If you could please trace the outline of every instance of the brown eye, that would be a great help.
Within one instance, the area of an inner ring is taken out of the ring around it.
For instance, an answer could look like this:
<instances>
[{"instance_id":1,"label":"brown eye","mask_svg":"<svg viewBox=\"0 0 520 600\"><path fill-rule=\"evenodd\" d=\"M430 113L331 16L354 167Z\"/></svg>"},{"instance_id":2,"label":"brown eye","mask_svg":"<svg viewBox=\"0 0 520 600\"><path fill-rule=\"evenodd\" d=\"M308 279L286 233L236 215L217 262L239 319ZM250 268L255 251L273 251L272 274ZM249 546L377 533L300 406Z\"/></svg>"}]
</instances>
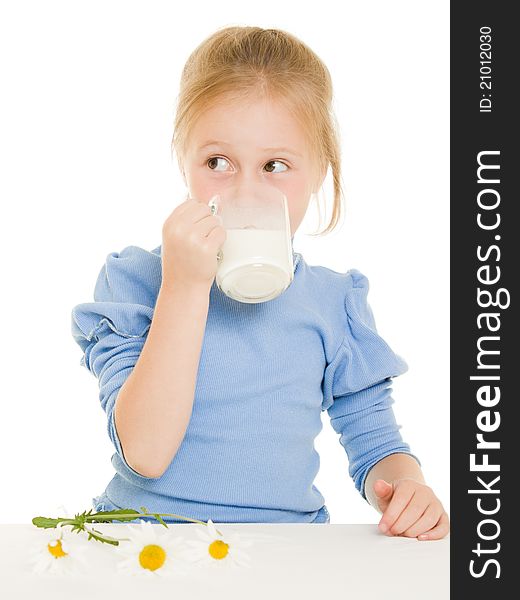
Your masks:
<instances>
[{"instance_id":1,"label":"brown eye","mask_svg":"<svg viewBox=\"0 0 520 600\"><path fill-rule=\"evenodd\" d=\"M227 164L227 160L221 157L213 157L209 159L208 158L207 164L209 168L213 170L220 171L225 170L225 168L218 168L219 164L219 161L223 161Z\"/></svg>"},{"instance_id":2,"label":"brown eye","mask_svg":"<svg viewBox=\"0 0 520 600\"><path fill-rule=\"evenodd\" d=\"M268 172L272 172L277 173L283 172L287 170L287 166L283 163L280 161L274 160L267 163L266 163L265 167ZM285 168L282 170L275 171L273 166L271 166L276 164L274 163L277 163Z\"/></svg>"}]
</instances>

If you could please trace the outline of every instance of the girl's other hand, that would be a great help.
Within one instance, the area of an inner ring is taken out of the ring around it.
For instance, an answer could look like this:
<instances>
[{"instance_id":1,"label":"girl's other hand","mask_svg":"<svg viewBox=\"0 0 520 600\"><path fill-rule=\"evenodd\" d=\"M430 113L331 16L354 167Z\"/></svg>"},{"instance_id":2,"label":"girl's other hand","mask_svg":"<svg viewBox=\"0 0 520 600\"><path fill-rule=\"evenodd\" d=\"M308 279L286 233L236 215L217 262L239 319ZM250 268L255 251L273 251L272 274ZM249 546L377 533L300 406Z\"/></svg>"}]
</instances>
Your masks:
<instances>
[{"instance_id":1,"label":"girl's other hand","mask_svg":"<svg viewBox=\"0 0 520 600\"><path fill-rule=\"evenodd\" d=\"M373 483L373 488L378 500L379 508L383 514L379 524L379 529L388 535L398 535L408 537L416 537L420 540L434 540L443 538L448 534L450 529L448 516L441 503L429 486L410 478L396 479L390 483L382 479L378 479Z\"/></svg>"},{"instance_id":2,"label":"girl's other hand","mask_svg":"<svg viewBox=\"0 0 520 600\"><path fill-rule=\"evenodd\" d=\"M217 255L226 238L226 233L220 216L212 214L210 207L206 204L195 199L189 198L174 209L163 224L162 233L162 286L166 287L180 284L190 286L206 286L210 288L218 267Z\"/></svg>"}]
</instances>

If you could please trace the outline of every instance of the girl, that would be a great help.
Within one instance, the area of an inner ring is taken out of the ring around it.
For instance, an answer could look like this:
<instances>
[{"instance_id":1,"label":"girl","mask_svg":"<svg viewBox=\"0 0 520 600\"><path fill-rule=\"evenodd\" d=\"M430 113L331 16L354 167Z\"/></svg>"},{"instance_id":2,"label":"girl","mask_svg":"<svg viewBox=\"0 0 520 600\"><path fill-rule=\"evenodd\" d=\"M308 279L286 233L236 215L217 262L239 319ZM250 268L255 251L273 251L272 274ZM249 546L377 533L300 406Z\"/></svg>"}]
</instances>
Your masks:
<instances>
[{"instance_id":1,"label":"girl","mask_svg":"<svg viewBox=\"0 0 520 600\"><path fill-rule=\"evenodd\" d=\"M392 410L391 379L407 370L406 364L378 334L367 299L368 279L356 269L341 274L322 266L310 266L293 250L294 280L282 294L266 303L242 303L225 296L214 283L218 253L227 236L219 216L213 214L207 200L231 184L244 187L266 182L287 196L292 240L303 219L311 196L319 191L330 166L334 187L334 206L327 232L337 226L341 207L340 154L331 106L332 90L329 72L315 53L294 36L280 30L231 26L216 32L194 50L183 69L172 144L190 196L167 217L162 229L162 245L150 251L132 245L108 255L96 282L93 302L78 304L72 311L72 335L83 351L81 363L99 379L100 401L108 419L108 433L116 449L111 460L116 473L104 492L92 501L96 510L134 507L217 522L331 522L323 497L313 483L319 468L319 457L312 443L322 427L320 413L326 409L349 459L349 473L360 493L382 516L379 527L386 534L437 540L448 533L450 523L442 505L424 479L418 461L402 438Z\"/></svg>"}]
</instances>

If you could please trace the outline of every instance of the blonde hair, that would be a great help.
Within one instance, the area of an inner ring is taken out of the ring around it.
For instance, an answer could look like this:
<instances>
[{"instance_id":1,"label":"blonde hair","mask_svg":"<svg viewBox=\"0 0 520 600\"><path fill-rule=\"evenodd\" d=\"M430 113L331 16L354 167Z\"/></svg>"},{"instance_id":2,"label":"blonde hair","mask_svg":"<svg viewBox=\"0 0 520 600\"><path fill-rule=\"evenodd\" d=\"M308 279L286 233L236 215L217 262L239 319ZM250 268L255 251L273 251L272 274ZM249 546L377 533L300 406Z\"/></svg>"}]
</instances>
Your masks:
<instances>
[{"instance_id":1,"label":"blonde hair","mask_svg":"<svg viewBox=\"0 0 520 600\"><path fill-rule=\"evenodd\" d=\"M306 45L293 35L277 29L266 29L250 26L233 26L218 30L202 42L190 55L182 71L174 125L172 152L176 153L179 166L183 170L182 162L190 132L196 120L205 110L221 101L224 97L239 100L249 97L258 97L259 93L284 104L300 123L306 135L316 166L315 178L316 186L323 180L330 166L332 174L334 197L331 219L325 230L316 235L328 234L337 226L342 214L342 203L341 164L338 126L332 107L332 83L328 69L318 56Z\"/></svg>"}]
</instances>

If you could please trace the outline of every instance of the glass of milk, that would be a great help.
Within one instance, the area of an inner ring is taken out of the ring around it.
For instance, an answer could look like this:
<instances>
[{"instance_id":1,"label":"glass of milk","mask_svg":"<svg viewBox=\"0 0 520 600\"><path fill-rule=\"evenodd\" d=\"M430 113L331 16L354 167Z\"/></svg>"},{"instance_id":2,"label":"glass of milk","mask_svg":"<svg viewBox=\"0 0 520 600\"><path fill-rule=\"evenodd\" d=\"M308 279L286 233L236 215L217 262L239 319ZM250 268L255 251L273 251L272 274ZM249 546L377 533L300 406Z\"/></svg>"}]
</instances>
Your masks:
<instances>
[{"instance_id":1,"label":"glass of milk","mask_svg":"<svg viewBox=\"0 0 520 600\"><path fill-rule=\"evenodd\" d=\"M229 297L244 303L258 303L270 300L281 294L292 282L294 275L290 222L286 195L271 185L261 183L240 188L231 186L213 196L208 204L214 214L220 215L227 237L219 252L218 258L219 262L215 280L219 289Z\"/></svg>"}]
</instances>

